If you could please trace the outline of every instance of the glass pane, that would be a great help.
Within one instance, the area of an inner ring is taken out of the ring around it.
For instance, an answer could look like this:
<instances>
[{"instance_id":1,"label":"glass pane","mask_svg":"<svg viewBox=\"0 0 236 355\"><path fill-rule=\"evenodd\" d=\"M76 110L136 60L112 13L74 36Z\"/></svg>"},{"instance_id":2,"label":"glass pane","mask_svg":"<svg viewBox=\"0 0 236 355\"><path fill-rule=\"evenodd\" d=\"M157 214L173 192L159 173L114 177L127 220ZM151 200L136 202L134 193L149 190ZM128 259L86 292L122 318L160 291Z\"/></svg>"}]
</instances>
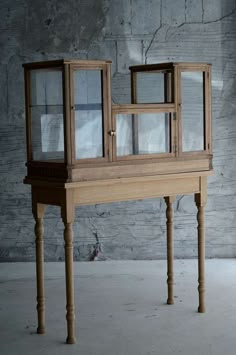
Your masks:
<instances>
[{"instance_id":1,"label":"glass pane","mask_svg":"<svg viewBox=\"0 0 236 355\"><path fill-rule=\"evenodd\" d=\"M203 72L182 72L181 75L182 104L182 148L183 152L204 150L204 116L203 93Z\"/></svg>"},{"instance_id":2,"label":"glass pane","mask_svg":"<svg viewBox=\"0 0 236 355\"><path fill-rule=\"evenodd\" d=\"M102 72L99 70L76 70L74 73L74 91L75 121L75 139L76 159L91 158L104 157L103 131L103 121L102 98Z\"/></svg>"},{"instance_id":3,"label":"glass pane","mask_svg":"<svg viewBox=\"0 0 236 355\"><path fill-rule=\"evenodd\" d=\"M140 114L116 114L116 132L117 154L119 156L131 155L150 154L166 153L170 152L170 118L168 113L144 113Z\"/></svg>"},{"instance_id":4,"label":"glass pane","mask_svg":"<svg viewBox=\"0 0 236 355\"><path fill-rule=\"evenodd\" d=\"M172 98L171 97L171 73L155 72L138 72L137 75L136 89L137 91L136 103L160 103L171 102Z\"/></svg>"},{"instance_id":5,"label":"glass pane","mask_svg":"<svg viewBox=\"0 0 236 355\"><path fill-rule=\"evenodd\" d=\"M64 158L64 145L63 122L63 117L62 106L36 106L31 108L32 120L33 142L33 160L55 160Z\"/></svg>"},{"instance_id":6,"label":"glass pane","mask_svg":"<svg viewBox=\"0 0 236 355\"><path fill-rule=\"evenodd\" d=\"M32 151L34 160L64 160L64 140L63 115L62 80L62 73L60 70L48 69L41 69L39 70L32 70L31 75L31 109L32 131Z\"/></svg>"}]
</instances>

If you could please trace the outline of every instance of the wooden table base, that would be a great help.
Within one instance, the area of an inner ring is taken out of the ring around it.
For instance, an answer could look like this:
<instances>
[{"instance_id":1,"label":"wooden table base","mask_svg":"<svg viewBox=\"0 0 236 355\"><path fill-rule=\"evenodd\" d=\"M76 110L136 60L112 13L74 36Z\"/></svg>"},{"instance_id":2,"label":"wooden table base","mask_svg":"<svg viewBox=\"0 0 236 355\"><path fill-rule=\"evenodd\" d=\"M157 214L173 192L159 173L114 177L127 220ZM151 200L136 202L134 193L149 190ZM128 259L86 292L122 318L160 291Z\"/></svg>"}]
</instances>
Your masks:
<instances>
[{"instance_id":1,"label":"wooden table base","mask_svg":"<svg viewBox=\"0 0 236 355\"><path fill-rule=\"evenodd\" d=\"M78 184L70 184L69 189L67 186L51 187L34 184L32 184L32 207L35 220L36 252L37 296L37 301L38 323L37 333L41 334L45 334L45 306L44 283L44 263L43 240L43 218L46 205L55 205L60 207L64 228L65 254L66 294L67 344L73 344L76 342L75 333L75 316L74 293L73 258L73 226L75 210L76 205L92 203L96 202L99 203L124 200L124 196L128 199L132 199L150 197L154 190L154 197L162 197L161 191L167 191L171 194L165 194L166 212L167 248L167 304L174 304L174 294L173 290L174 278L174 270L173 266L174 260L173 233L173 203L176 195L174 192L178 186L179 194L192 193L194 193L197 208L198 236L198 283L199 301L198 312L202 313L205 312L205 243L204 220L204 207L206 203L206 197L207 185L205 176L196 176L187 178L184 174L182 180L172 184L173 180L172 176L168 179L157 177L158 181L152 182L151 178L136 180L136 184L132 185L128 179L127 186L125 180L104 183L104 181L98 183L98 196L91 195L90 184L86 182L85 185ZM110 184L118 185L111 190ZM120 188L122 194L117 194ZM110 195L106 195L108 190L110 191Z\"/></svg>"}]
</instances>

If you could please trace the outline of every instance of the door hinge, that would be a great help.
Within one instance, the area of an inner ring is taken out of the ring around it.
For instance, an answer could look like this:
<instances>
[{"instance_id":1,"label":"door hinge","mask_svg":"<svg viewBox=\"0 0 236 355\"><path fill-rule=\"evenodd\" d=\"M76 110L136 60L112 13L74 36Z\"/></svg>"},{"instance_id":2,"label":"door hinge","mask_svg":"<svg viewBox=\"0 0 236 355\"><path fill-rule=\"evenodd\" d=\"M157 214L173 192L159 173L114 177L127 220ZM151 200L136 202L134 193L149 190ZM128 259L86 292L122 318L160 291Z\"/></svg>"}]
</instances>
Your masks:
<instances>
[{"instance_id":1,"label":"door hinge","mask_svg":"<svg viewBox=\"0 0 236 355\"><path fill-rule=\"evenodd\" d=\"M174 148L174 153L177 153L177 145L175 143Z\"/></svg>"},{"instance_id":2,"label":"door hinge","mask_svg":"<svg viewBox=\"0 0 236 355\"><path fill-rule=\"evenodd\" d=\"M177 119L177 115L176 112L173 112L173 120L176 120Z\"/></svg>"}]
</instances>

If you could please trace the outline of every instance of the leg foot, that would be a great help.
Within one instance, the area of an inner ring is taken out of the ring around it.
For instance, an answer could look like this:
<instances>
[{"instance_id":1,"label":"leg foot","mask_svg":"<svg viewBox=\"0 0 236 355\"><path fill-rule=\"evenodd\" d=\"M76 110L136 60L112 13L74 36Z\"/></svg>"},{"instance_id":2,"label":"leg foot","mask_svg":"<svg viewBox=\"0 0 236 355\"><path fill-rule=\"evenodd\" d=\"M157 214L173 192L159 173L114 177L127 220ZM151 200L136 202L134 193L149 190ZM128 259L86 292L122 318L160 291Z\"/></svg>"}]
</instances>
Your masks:
<instances>
[{"instance_id":1,"label":"leg foot","mask_svg":"<svg viewBox=\"0 0 236 355\"><path fill-rule=\"evenodd\" d=\"M75 344L76 342L76 338L74 337L67 337L66 342L68 344Z\"/></svg>"},{"instance_id":2,"label":"leg foot","mask_svg":"<svg viewBox=\"0 0 236 355\"><path fill-rule=\"evenodd\" d=\"M174 304L174 300L173 299L169 299L168 297L167 302L168 305L173 305Z\"/></svg>"},{"instance_id":3,"label":"leg foot","mask_svg":"<svg viewBox=\"0 0 236 355\"><path fill-rule=\"evenodd\" d=\"M206 310L204 305L202 305L198 307L198 313L205 313Z\"/></svg>"},{"instance_id":4,"label":"leg foot","mask_svg":"<svg viewBox=\"0 0 236 355\"><path fill-rule=\"evenodd\" d=\"M37 330L37 334L45 334L46 332L45 328L39 328L38 326Z\"/></svg>"}]
</instances>

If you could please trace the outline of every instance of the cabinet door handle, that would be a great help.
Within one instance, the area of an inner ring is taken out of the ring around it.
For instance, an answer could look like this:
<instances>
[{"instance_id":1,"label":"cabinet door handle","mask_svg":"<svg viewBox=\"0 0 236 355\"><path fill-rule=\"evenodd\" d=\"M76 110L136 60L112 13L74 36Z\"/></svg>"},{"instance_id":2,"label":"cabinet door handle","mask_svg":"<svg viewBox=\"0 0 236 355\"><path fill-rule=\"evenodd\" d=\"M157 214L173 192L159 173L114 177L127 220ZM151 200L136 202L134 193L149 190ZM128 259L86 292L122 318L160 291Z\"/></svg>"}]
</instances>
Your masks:
<instances>
[{"instance_id":1,"label":"cabinet door handle","mask_svg":"<svg viewBox=\"0 0 236 355\"><path fill-rule=\"evenodd\" d=\"M107 133L111 136L116 136L116 131L112 130L111 130Z\"/></svg>"}]
</instances>

